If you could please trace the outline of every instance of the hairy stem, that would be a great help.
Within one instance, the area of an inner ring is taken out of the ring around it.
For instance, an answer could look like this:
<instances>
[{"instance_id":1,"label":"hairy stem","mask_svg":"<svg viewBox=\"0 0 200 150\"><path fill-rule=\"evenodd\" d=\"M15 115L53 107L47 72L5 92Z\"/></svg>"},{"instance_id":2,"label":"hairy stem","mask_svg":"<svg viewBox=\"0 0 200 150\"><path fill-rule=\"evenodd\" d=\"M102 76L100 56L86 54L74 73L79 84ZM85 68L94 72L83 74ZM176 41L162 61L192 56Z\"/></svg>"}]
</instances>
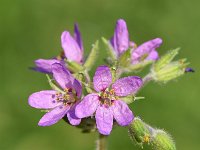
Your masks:
<instances>
[{"instance_id":1,"label":"hairy stem","mask_svg":"<svg viewBox=\"0 0 200 150\"><path fill-rule=\"evenodd\" d=\"M151 74L147 74L143 79L143 86L147 84L148 82L152 80L152 75Z\"/></svg>"},{"instance_id":2,"label":"hairy stem","mask_svg":"<svg viewBox=\"0 0 200 150\"><path fill-rule=\"evenodd\" d=\"M97 138L97 143L96 150L106 150L106 144L107 136L103 135L99 133L98 140Z\"/></svg>"}]
</instances>

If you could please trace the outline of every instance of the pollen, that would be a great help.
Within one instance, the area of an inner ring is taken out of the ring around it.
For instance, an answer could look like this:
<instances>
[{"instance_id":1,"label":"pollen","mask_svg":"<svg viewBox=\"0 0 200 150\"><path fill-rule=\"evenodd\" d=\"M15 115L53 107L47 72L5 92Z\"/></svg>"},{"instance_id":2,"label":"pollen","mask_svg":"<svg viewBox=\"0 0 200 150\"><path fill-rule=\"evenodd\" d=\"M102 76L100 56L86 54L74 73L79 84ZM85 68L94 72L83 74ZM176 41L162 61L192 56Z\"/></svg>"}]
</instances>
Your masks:
<instances>
[{"instance_id":1,"label":"pollen","mask_svg":"<svg viewBox=\"0 0 200 150\"><path fill-rule=\"evenodd\" d=\"M109 93L112 95L116 94L115 93L114 89L111 89Z\"/></svg>"},{"instance_id":2,"label":"pollen","mask_svg":"<svg viewBox=\"0 0 200 150\"><path fill-rule=\"evenodd\" d=\"M64 91L64 92L68 93L69 92L69 88L65 88Z\"/></svg>"},{"instance_id":3,"label":"pollen","mask_svg":"<svg viewBox=\"0 0 200 150\"><path fill-rule=\"evenodd\" d=\"M150 136L149 135L145 135L143 139L143 140L145 143L149 143L150 141Z\"/></svg>"},{"instance_id":4,"label":"pollen","mask_svg":"<svg viewBox=\"0 0 200 150\"><path fill-rule=\"evenodd\" d=\"M103 98L108 98L108 95L105 91L102 95Z\"/></svg>"}]
</instances>

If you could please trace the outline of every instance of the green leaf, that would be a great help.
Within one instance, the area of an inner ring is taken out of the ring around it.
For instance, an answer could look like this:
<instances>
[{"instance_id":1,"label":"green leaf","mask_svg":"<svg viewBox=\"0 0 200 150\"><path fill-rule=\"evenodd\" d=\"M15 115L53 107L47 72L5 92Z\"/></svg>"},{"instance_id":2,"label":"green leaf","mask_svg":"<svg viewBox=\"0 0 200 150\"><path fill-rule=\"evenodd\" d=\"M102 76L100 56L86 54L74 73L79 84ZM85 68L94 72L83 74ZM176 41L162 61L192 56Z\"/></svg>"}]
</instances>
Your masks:
<instances>
[{"instance_id":1,"label":"green leaf","mask_svg":"<svg viewBox=\"0 0 200 150\"><path fill-rule=\"evenodd\" d=\"M84 65L84 67L88 70L90 70L95 63L96 59L97 60L99 49L99 41L97 40L93 46L91 51Z\"/></svg>"},{"instance_id":2,"label":"green leaf","mask_svg":"<svg viewBox=\"0 0 200 150\"><path fill-rule=\"evenodd\" d=\"M115 61L117 58L116 54L114 52L113 48L112 48L110 43L109 42L106 38L102 37L102 41L104 45L109 57L110 57L112 61Z\"/></svg>"},{"instance_id":3,"label":"green leaf","mask_svg":"<svg viewBox=\"0 0 200 150\"><path fill-rule=\"evenodd\" d=\"M148 65L153 63L154 62L150 60L146 60L144 61L143 61L137 64L133 64L129 65L127 69L128 69L129 72L136 71L137 71L147 66Z\"/></svg>"},{"instance_id":4,"label":"green leaf","mask_svg":"<svg viewBox=\"0 0 200 150\"><path fill-rule=\"evenodd\" d=\"M180 49L181 48L177 48L168 52L157 61L154 65L155 66L153 66L155 71L158 71L159 70L171 62L178 53Z\"/></svg>"}]
</instances>

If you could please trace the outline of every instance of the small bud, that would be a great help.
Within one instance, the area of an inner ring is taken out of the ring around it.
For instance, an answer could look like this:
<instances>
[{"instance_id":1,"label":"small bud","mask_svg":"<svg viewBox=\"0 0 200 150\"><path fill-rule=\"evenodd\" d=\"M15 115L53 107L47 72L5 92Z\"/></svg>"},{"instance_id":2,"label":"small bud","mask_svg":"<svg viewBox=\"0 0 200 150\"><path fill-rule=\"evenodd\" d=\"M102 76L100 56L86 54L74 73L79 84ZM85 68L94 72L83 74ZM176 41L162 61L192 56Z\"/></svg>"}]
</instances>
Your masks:
<instances>
[{"instance_id":1,"label":"small bud","mask_svg":"<svg viewBox=\"0 0 200 150\"><path fill-rule=\"evenodd\" d=\"M150 141L150 131L148 125L145 124L140 118L136 117L135 117L133 121L129 126L129 134L132 140L136 141L137 144L142 145L144 143L149 143Z\"/></svg>"},{"instance_id":2,"label":"small bud","mask_svg":"<svg viewBox=\"0 0 200 150\"><path fill-rule=\"evenodd\" d=\"M181 48L177 48L175 49L170 51L159 59L154 65L154 70L157 71L159 70L171 62L178 53L180 49Z\"/></svg>"},{"instance_id":3,"label":"small bud","mask_svg":"<svg viewBox=\"0 0 200 150\"><path fill-rule=\"evenodd\" d=\"M193 72L192 73L196 71L192 68L186 68L185 71L185 73L189 72Z\"/></svg>"},{"instance_id":4,"label":"small bud","mask_svg":"<svg viewBox=\"0 0 200 150\"><path fill-rule=\"evenodd\" d=\"M98 56L99 46L99 41L97 40L93 46L91 51L84 65L84 67L88 70L90 70L95 63L96 60Z\"/></svg>"},{"instance_id":5,"label":"small bud","mask_svg":"<svg viewBox=\"0 0 200 150\"><path fill-rule=\"evenodd\" d=\"M155 68L152 69L152 78L156 81L163 82L165 83L182 75L185 73L185 69L188 64L187 62L186 64L186 59L181 59L181 60L173 62L170 63L165 65L164 67L159 69L160 70L155 70Z\"/></svg>"},{"instance_id":6,"label":"small bud","mask_svg":"<svg viewBox=\"0 0 200 150\"><path fill-rule=\"evenodd\" d=\"M162 130L156 130L154 136L152 138L152 142L151 140L152 146L153 146L155 150L176 150L175 144L172 139L170 135Z\"/></svg>"}]
</instances>

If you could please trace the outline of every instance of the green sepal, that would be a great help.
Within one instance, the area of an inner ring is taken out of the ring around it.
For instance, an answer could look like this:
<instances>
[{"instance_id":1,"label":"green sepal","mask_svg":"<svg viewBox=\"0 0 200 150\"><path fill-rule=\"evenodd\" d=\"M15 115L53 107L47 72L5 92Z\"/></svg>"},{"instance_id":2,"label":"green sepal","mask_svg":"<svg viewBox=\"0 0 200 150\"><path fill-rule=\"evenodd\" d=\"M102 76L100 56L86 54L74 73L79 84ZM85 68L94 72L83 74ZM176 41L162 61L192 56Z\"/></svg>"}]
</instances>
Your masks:
<instances>
[{"instance_id":1,"label":"green sepal","mask_svg":"<svg viewBox=\"0 0 200 150\"><path fill-rule=\"evenodd\" d=\"M156 130L151 142L154 149L157 150L176 150L176 148L175 144L172 139L172 138L169 134L162 130Z\"/></svg>"},{"instance_id":2,"label":"green sepal","mask_svg":"<svg viewBox=\"0 0 200 150\"><path fill-rule=\"evenodd\" d=\"M92 84L91 82L86 83L86 74L85 76L84 72L81 72L73 74L74 77L80 81L78 82L82 82L81 83L85 89L87 93L94 93L95 91L90 87L92 87L91 83Z\"/></svg>"},{"instance_id":3,"label":"green sepal","mask_svg":"<svg viewBox=\"0 0 200 150\"><path fill-rule=\"evenodd\" d=\"M126 67L130 65L131 59L131 49L129 49L125 51L119 58L119 65L122 67Z\"/></svg>"},{"instance_id":4,"label":"green sepal","mask_svg":"<svg viewBox=\"0 0 200 150\"><path fill-rule=\"evenodd\" d=\"M152 76L154 80L161 82L164 82L165 83L178 77L184 74L185 73L185 69L186 67L189 63L186 62L186 59L180 59L180 60L172 62L164 66L164 67L157 71L153 70L152 72Z\"/></svg>"},{"instance_id":5,"label":"green sepal","mask_svg":"<svg viewBox=\"0 0 200 150\"><path fill-rule=\"evenodd\" d=\"M177 48L173 50L171 50L168 52L157 61L154 65L155 66L153 66L155 71L158 71L159 70L171 62L178 53L180 49L181 48Z\"/></svg>"},{"instance_id":6,"label":"green sepal","mask_svg":"<svg viewBox=\"0 0 200 150\"><path fill-rule=\"evenodd\" d=\"M74 78L75 78L81 82L84 81L84 74L82 72L78 72L73 74Z\"/></svg>"},{"instance_id":7,"label":"green sepal","mask_svg":"<svg viewBox=\"0 0 200 150\"><path fill-rule=\"evenodd\" d=\"M154 62L150 60L145 60L137 64L133 64L129 65L127 69L129 72L138 71L143 68L147 66L148 65L152 64Z\"/></svg>"},{"instance_id":8,"label":"green sepal","mask_svg":"<svg viewBox=\"0 0 200 150\"><path fill-rule=\"evenodd\" d=\"M130 103L134 102L134 96L132 95L130 95L128 96L119 98L127 104L132 104Z\"/></svg>"},{"instance_id":9,"label":"green sepal","mask_svg":"<svg viewBox=\"0 0 200 150\"><path fill-rule=\"evenodd\" d=\"M84 67L88 70L90 70L95 63L95 62L97 59L99 52L99 41L97 40L93 46L91 51L86 61L85 62Z\"/></svg>"},{"instance_id":10,"label":"green sepal","mask_svg":"<svg viewBox=\"0 0 200 150\"><path fill-rule=\"evenodd\" d=\"M84 68L82 65L74 61L65 60L65 61L67 64L67 68L74 73L76 73L82 71Z\"/></svg>"},{"instance_id":11,"label":"green sepal","mask_svg":"<svg viewBox=\"0 0 200 150\"><path fill-rule=\"evenodd\" d=\"M119 98L127 104L130 104L135 101L138 100L145 99L145 97L136 97L133 95L129 95L125 97L121 97Z\"/></svg>"},{"instance_id":12,"label":"green sepal","mask_svg":"<svg viewBox=\"0 0 200 150\"><path fill-rule=\"evenodd\" d=\"M63 93L63 92L53 81L49 76L47 73L46 76L48 80L49 84L52 89L61 93Z\"/></svg>"},{"instance_id":13,"label":"green sepal","mask_svg":"<svg viewBox=\"0 0 200 150\"><path fill-rule=\"evenodd\" d=\"M88 94L93 93L95 93L95 90L92 89L90 84L87 84L86 83L85 88Z\"/></svg>"},{"instance_id":14,"label":"green sepal","mask_svg":"<svg viewBox=\"0 0 200 150\"><path fill-rule=\"evenodd\" d=\"M112 48L110 43L109 42L106 38L103 37L101 38L107 52L109 57L110 57L110 61L114 62L117 58L116 54L114 52L113 48Z\"/></svg>"}]
</instances>

